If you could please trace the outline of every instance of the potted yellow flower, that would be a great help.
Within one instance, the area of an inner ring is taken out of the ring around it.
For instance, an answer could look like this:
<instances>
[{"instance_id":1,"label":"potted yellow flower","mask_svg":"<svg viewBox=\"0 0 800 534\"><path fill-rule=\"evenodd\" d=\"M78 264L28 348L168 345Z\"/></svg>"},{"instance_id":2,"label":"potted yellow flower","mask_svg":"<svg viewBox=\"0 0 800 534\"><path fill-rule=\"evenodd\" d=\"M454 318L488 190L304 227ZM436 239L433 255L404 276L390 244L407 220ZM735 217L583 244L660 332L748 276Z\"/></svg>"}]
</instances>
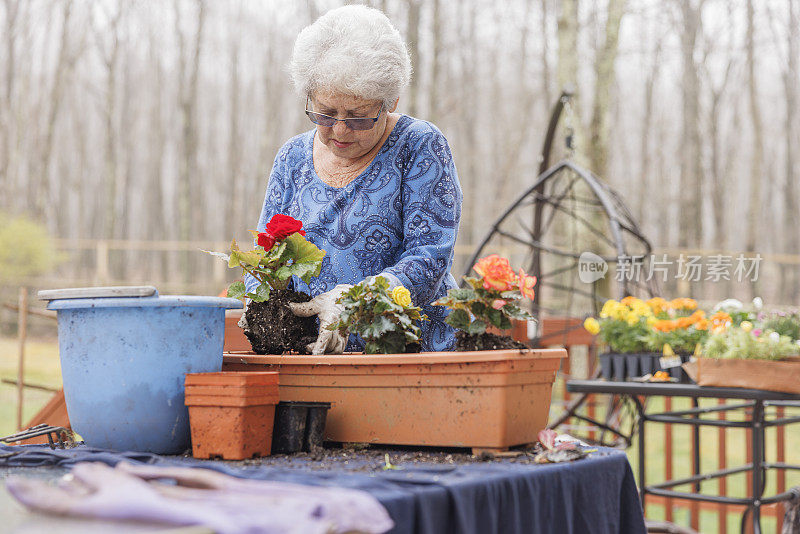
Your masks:
<instances>
[{"instance_id":1,"label":"potted yellow flower","mask_svg":"<svg viewBox=\"0 0 800 534\"><path fill-rule=\"evenodd\" d=\"M648 324L655 316L654 306L659 302L648 303L635 297L629 296L618 301L610 299L605 302L598 319L591 317L584 322L584 328L597 337L609 350L600 354L602 376L607 379L623 380L628 376L638 376L640 372L640 354L647 350L646 337L649 328ZM652 369L643 369L647 373Z\"/></svg>"},{"instance_id":2,"label":"potted yellow flower","mask_svg":"<svg viewBox=\"0 0 800 534\"><path fill-rule=\"evenodd\" d=\"M697 301L689 298L677 298L669 301L659 297L643 300L629 295L619 301L609 300L605 302L598 319L591 317L584 322L585 329L594 335L598 335L600 342L608 346L608 351L599 355L603 377L617 380L654 373L662 369L661 354L683 356L685 360L677 359L675 375L681 374L680 362L686 361L698 343L702 343L707 335L709 321L705 317L705 313L697 309Z\"/></svg>"}]
</instances>

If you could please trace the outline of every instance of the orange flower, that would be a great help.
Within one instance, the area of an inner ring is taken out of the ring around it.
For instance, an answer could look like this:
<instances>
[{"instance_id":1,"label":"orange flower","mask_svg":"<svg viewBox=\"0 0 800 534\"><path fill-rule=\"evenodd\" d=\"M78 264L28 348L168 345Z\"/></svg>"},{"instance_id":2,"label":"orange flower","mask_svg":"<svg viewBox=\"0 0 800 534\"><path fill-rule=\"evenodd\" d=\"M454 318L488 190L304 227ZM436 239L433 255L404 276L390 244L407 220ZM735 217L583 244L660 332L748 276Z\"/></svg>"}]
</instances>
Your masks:
<instances>
[{"instance_id":1,"label":"orange flower","mask_svg":"<svg viewBox=\"0 0 800 534\"><path fill-rule=\"evenodd\" d=\"M675 321L667 319L660 319L662 320L657 320L653 323L652 328L658 331L665 332L669 332L675 329L676 325Z\"/></svg>"},{"instance_id":2,"label":"orange flower","mask_svg":"<svg viewBox=\"0 0 800 534\"><path fill-rule=\"evenodd\" d=\"M709 318L715 332L713 333L717 333L726 329L728 325L732 323L731 316L727 313L722 311L718 311Z\"/></svg>"},{"instance_id":3,"label":"orange flower","mask_svg":"<svg viewBox=\"0 0 800 534\"><path fill-rule=\"evenodd\" d=\"M525 273L524 269L521 268L519 273L518 284L520 292L526 297L533 300L535 296L534 286L536 285L537 281L537 276L529 276Z\"/></svg>"},{"instance_id":4,"label":"orange flower","mask_svg":"<svg viewBox=\"0 0 800 534\"><path fill-rule=\"evenodd\" d=\"M517 281L517 276L511 268L507 259L495 254L493 254L479 260L472 268L483 278L483 287L486 289L494 289L500 291L505 291L514 289Z\"/></svg>"},{"instance_id":5,"label":"orange flower","mask_svg":"<svg viewBox=\"0 0 800 534\"><path fill-rule=\"evenodd\" d=\"M709 329L709 324L710 324L708 319L703 318L701 319L695 323L695 329L704 331Z\"/></svg>"},{"instance_id":6,"label":"orange flower","mask_svg":"<svg viewBox=\"0 0 800 534\"><path fill-rule=\"evenodd\" d=\"M682 328L683 329L687 328L693 324L694 322L691 317L680 317L675 320L677 329L678 328Z\"/></svg>"},{"instance_id":7,"label":"orange flower","mask_svg":"<svg viewBox=\"0 0 800 534\"><path fill-rule=\"evenodd\" d=\"M694 299L688 298L676 298L669 302L669 307L675 310L679 310L684 309L689 310L693 310L697 308L697 303Z\"/></svg>"},{"instance_id":8,"label":"orange flower","mask_svg":"<svg viewBox=\"0 0 800 534\"><path fill-rule=\"evenodd\" d=\"M627 306L631 306L634 301L635 303L636 299L636 298L630 295L625 297L620 300L620 303L623 304Z\"/></svg>"},{"instance_id":9,"label":"orange flower","mask_svg":"<svg viewBox=\"0 0 800 534\"><path fill-rule=\"evenodd\" d=\"M646 301L646 304L651 307L651 308L656 315L661 312L667 308L668 302L664 299L660 297L654 297Z\"/></svg>"},{"instance_id":10,"label":"orange flower","mask_svg":"<svg viewBox=\"0 0 800 534\"><path fill-rule=\"evenodd\" d=\"M705 318L705 311L701 310L697 310L690 316L695 322Z\"/></svg>"}]
</instances>

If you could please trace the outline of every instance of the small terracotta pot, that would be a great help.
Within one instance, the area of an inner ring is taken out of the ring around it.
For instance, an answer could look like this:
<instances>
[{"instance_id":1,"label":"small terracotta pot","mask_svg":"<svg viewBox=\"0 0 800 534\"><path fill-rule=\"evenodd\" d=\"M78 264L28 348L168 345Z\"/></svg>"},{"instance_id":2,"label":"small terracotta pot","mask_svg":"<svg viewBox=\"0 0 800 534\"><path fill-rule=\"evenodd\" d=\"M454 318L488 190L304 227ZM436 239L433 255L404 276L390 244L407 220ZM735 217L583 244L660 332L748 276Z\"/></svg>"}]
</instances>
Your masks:
<instances>
[{"instance_id":1,"label":"small terracotta pot","mask_svg":"<svg viewBox=\"0 0 800 534\"><path fill-rule=\"evenodd\" d=\"M272 372L246 373L223 372L190 374L186 375L185 403L189 410L193 457L198 458L220 457L229 460L238 460L269 455L271 451L272 433L276 405L279 401L278 384L278 373Z\"/></svg>"}]
</instances>

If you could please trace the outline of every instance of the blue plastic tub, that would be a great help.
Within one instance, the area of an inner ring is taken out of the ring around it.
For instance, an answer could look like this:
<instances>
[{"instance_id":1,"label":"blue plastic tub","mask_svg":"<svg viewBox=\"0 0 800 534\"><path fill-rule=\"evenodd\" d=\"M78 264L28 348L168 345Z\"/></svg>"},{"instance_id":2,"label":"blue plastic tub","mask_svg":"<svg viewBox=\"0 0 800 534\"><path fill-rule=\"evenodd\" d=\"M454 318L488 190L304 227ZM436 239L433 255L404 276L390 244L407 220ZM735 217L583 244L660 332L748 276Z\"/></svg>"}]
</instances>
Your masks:
<instances>
[{"instance_id":1,"label":"blue plastic tub","mask_svg":"<svg viewBox=\"0 0 800 534\"><path fill-rule=\"evenodd\" d=\"M72 428L83 437L87 445L123 451L135 451L169 454L181 453L190 447L189 413L184 403L184 377L186 373L221 371L224 333L225 309L243 307L239 300L227 298L183 296L159 296L155 290L151 297L59 298L50 302L47 309L57 310L60 356L66 404Z\"/></svg>"}]
</instances>

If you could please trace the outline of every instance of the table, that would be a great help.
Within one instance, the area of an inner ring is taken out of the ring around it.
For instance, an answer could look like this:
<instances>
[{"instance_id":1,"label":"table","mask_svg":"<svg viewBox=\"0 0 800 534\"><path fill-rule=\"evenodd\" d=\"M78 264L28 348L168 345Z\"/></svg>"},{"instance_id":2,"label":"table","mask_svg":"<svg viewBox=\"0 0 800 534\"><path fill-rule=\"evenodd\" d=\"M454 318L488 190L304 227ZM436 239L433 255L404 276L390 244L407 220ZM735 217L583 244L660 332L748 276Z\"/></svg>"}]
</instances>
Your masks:
<instances>
[{"instance_id":1,"label":"table","mask_svg":"<svg viewBox=\"0 0 800 534\"><path fill-rule=\"evenodd\" d=\"M476 533L520 534L533 532L545 534L584 533L645 533L644 520L632 471L624 452L609 449L601 449L573 463L543 465L521 463L513 458L445 465L402 462L399 470L382 470L357 459L344 466L321 468L312 455L293 456L279 465L252 465L255 461L227 462L137 453L117 453L82 446L74 449L52 450L45 446L25 446L25 452L8 458L2 456L16 448L0 445L0 480L9 468L21 473L21 466L27 466L40 477L42 469L52 469L60 475L64 469L80 461L101 461L111 465L123 460L137 462L211 468L236 476L317 485L346 487L368 491L384 505L395 523L392 534Z\"/></svg>"},{"instance_id":2,"label":"table","mask_svg":"<svg viewBox=\"0 0 800 534\"><path fill-rule=\"evenodd\" d=\"M798 488L780 494L764 497L765 476L769 469L800 469L800 466L783 463L770 463L765 461L765 429L800 422L800 416L767 419L766 409L770 407L800 407L800 396L786 393L738 388L709 387L692 384L617 382L609 382L602 380L571 380L566 383L567 392L576 393L610 394L629 396L636 407L638 418L638 445L637 449L639 465L638 482L639 492L642 504L646 494L724 504L746 505L741 522L741 531L744 532L750 514L754 533L761 534L760 518L762 506L796 498L800 492ZM694 476L646 485L645 425L650 421L663 423L750 429L753 460L751 464L700 474L700 432L694 432ZM752 494L744 498L700 494L699 482L749 471L752 483ZM647 414L641 396L688 397L692 399L693 409ZM745 421L730 421L715 419L701 419L702 414L746 410ZM744 402L699 408L698 398L709 398L739 400ZM675 491L672 487L694 483L694 492Z\"/></svg>"}]
</instances>

